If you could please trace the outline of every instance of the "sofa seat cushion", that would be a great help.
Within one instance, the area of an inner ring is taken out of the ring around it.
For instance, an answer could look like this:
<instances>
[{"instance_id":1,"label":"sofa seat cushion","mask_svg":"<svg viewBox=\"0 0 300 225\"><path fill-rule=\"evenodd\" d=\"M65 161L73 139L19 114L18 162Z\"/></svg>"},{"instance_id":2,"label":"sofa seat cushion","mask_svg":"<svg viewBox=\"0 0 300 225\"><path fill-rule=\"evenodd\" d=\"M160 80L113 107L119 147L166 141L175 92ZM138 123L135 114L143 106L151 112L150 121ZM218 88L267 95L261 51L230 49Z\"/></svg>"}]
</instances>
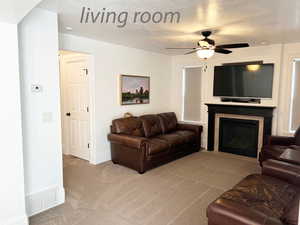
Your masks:
<instances>
[{"instance_id":1,"label":"sofa seat cushion","mask_svg":"<svg viewBox=\"0 0 300 225\"><path fill-rule=\"evenodd\" d=\"M272 217L277 219L281 219L284 215L286 209L297 194L297 189L292 185L288 183L278 179L268 176L254 174L247 177L230 190L224 193L219 199L220 200L222 199L232 201L235 203L237 203L243 207L246 207L257 212L262 213L268 217Z\"/></svg>"},{"instance_id":2,"label":"sofa seat cushion","mask_svg":"<svg viewBox=\"0 0 300 225\"><path fill-rule=\"evenodd\" d=\"M170 146L171 147L175 147L179 145L181 145L185 143L186 143L185 139L184 137L174 133L169 133L171 134L166 134L158 136L156 137L163 140L167 142Z\"/></svg>"},{"instance_id":3,"label":"sofa seat cushion","mask_svg":"<svg viewBox=\"0 0 300 225\"><path fill-rule=\"evenodd\" d=\"M169 145L167 141L157 138L151 138L147 140L147 143L148 155L154 155L160 153L165 152L169 150Z\"/></svg>"},{"instance_id":4,"label":"sofa seat cushion","mask_svg":"<svg viewBox=\"0 0 300 225\"><path fill-rule=\"evenodd\" d=\"M128 118L122 118L114 120L113 121L112 123L113 127L115 133L120 134L130 135L135 136L144 137L144 130L142 122L139 118L135 117L130 117Z\"/></svg>"},{"instance_id":5,"label":"sofa seat cushion","mask_svg":"<svg viewBox=\"0 0 300 225\"><path fill-rule=\"evenodd\" d=\"M174 132L174 133L184 138L184 142L187 143L195 142L196 138L196 136L195 132L187 130L181 130Z\"/></svg>"},{"instance_id":6,"label":"sofa seat cushion","mask_svg":"<svg viewBox=\"0 0 300 225\"><path fill-rule=\"evenodd\" d=\"M162 134L162 130L160 121L158 116L156 115L143 115L145 116L141 116L140 118L143 124L145 136L147 137L151 137Z\"/></svg>"},{"instance_id":7,"label":"sofa seat cushion","mask_svg":"<svg viewBox=\"0 0 300 225\"><path fill-rule=\"evenodd\" d=\"M161 125L163 133L165 134L173 131L176 130L177 126L177 118L175 113L174 112L170 112L168 113L164 113L158 114L158 116L160 120Z\"/></svg>"}]
</instances>

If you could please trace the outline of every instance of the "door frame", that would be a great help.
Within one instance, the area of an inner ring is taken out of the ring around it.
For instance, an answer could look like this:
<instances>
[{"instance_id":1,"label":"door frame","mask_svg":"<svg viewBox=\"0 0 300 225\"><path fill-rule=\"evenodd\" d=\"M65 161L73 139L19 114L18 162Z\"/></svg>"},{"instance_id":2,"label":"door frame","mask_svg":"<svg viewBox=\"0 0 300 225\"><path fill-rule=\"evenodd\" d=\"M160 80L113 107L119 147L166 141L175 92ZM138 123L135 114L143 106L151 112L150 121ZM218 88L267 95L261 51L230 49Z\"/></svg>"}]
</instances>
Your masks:
<instances>
[{"instance_id":1,"label":"door frame","mask_svg":"<svg viewBox=\"0 0 300 225\"><path fill-rule=\"evenodd\" d=\"M66 58L71 57L72 53L74 57L78 54L78 56L83 55L87 57L88 78L89 88L89 114L90 112L89 119L90 135L89 150L90 148L89 159L89 163L96 165L96 134L95 101L95 95L96 91L95 84L95 71L94 56L90 54L82 52L78 52L66 50L61 49L60 51L62 51L71 52L70 56L59 54L59 59L60 77L59 81L60 85L60 92L61 106L62 104L63 95L62 78L62 73L64 73L62 69L63 58ZM62 108L61 111L62 119L62 123L65 123L65 117L62 116L64 116L65 108Z\"/></svg>"}]
</instances>

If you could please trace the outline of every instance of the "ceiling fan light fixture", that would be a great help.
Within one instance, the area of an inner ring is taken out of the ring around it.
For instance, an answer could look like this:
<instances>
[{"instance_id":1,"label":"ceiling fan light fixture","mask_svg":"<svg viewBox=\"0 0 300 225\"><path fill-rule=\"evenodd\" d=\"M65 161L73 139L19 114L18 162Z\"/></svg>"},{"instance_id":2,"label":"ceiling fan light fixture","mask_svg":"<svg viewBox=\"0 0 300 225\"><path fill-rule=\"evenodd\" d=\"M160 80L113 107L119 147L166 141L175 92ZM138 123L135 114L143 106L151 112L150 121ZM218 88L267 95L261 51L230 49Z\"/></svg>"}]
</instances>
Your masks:
<instances>
[{"instance_id":1,"label":"ceiling fan light fixture","mask_svg":"<svg viewBox=\"0 0 300 225\"><path fill-rule=\"evenodd\" d=\"M198 47L188 48L166 48L169 49L187 49L192 50L183 54L186 55L196 53L200 59L207 59L211 57L216 53L221 54L230 54L232 53L231 48L243 48L250 47L248 43L236 43L230 44L216 45L216 44L215 40L208 38L212 33L211 31L203 31L201 35L205 38L197 42ZM254 70L258 68L251 67L250 69Z\"/></svg>"},{"instance_id":2,"label":"ceiling fan light fixture","mask_svg":"<svg viewBox=\"0 0 300 225\"><path fill-rule=\"evenodd\" d=\"M197 49L197 53L196 51L198 57L201 59L207 59L213 56L215 52L213 49L199 49L198 51Z\"/></svg>"},{"instance_id":3,"label":"ceiling fan light fixture","mask_svg":"<svg viewBox=\"0 0 300 225\"><path fill-rule=\"evenodd\" d=\"M210 44L205 40L201 40L198 42L198 46L202 48L210 48L213 46Z\"/></svg>"}]
</instances>

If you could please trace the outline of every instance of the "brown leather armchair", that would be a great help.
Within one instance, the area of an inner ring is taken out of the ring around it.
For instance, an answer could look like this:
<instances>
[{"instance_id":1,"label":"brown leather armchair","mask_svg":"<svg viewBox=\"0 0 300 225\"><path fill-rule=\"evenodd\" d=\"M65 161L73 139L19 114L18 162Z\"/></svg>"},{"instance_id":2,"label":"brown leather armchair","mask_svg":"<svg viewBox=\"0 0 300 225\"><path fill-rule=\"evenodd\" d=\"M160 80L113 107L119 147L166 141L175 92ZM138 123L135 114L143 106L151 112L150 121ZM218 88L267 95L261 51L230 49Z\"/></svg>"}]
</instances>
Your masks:
<instances>
[{"instance_id":1,"label":"brown leather armchair","mask_svg":"<svg viewBox=\"0 0 300 225\"><path fill-rule=\"evenodd\" d=\"M111 132L108 136L108 139L111 143L111 157L113 162L123 165L136 170L140 173L144 173L146 170L183 156L200 150L201 146L201 138L202 126L187 124L182 124L178 123L175 113L163 113L156 115L144 115L140 117L132 117L113 120L111 128Z\"/></svg>"},{"instance_id":2,"label":"brown leather armchair","mask_svg":"<svg viewBox=\"0 0 300 225\"><path fill-rule=\"evenodd\" d=\"M259 161L261 165L266 160L270 159L274 159L279 160L280 155L288 148L300 151L300 126L295 133L294 137L276 136L271 136L269 137L267 145L263 146L263 147L259 155Z\"/></svg>"},{"instance_id":3,"label":"brown leather armchair","mask_svg":"<svg viewBox=\"0 0 300 225\"><path fill-rule=\"evenodd\" d=\"M208 225L298 225L300 190L300 167L292 164L275 160L269 160L263 163L262 175L256 174L248 176L230 190L221 195L219 198L209 205L207 209Z\"/></svg>"}]
</instances>

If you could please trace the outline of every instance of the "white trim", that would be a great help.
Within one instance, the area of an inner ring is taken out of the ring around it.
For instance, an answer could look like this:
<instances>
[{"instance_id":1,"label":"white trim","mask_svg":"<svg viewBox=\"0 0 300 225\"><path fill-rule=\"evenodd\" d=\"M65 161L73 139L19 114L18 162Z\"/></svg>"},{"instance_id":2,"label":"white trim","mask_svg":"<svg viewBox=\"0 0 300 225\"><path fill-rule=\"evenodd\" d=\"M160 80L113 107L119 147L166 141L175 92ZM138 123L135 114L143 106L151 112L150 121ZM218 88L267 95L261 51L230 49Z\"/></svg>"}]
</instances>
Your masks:
<instances>
[{"instance_id":1,"label":"white trim","mask_svg":"<svg viewBox=\"0 0 300 225\"><path fill-rule=\"evenodd\" d=\"M185 120L186 121L183 120L178 122L189 124L202 125L206 125L207 123L199 121L195 121Z\"/></svg>"},{"instance_id":2,"label":"white trim","mask_svg":"<svg viewBox=\"0 0 300 225\"><path fill-rule=\"evenodd\" d=\"M184 123L188 123L199 124L203 124L199 121L185 120L183 120Z\"/></svg>"},{"instance_id":3,"label":"white trim","mask_svg":"<svg viewBox=\"0 0 300 225\"><path fill-rule=\"evenodd\" d=\"M203 68L203 64L198 64L200 65L188 66L183 66L183 69L194 68Z\"/></svg>"},{"instance_id":4,"label":"white trim","mask_svg":"<svg viewBox=\"0 0 300 225\"><path fill-rule=\"evenodd\" d=\"M39 191L34 193L27 194L26 197L26 208L28 216L32 216L49 209L64 203L65 201L65 191L63 187L57 186L53 186L55 187L50 187Z\"/></svg>"},{"instance_id":5,"label":"white trim","mask_svg":"<svg viewBox=\"0 0 300 225\"><path fill-rule=\"evenodd\" d=\"M90 163L95 165L97 164L96 151L96 117L95 107L96 103L95 96L96 90L95 83L96 85L95 78L95 69L94 56L89 54L88 55L88 59L89 79L90 102L89 100L90 119Z\"/></svg>"},{"instance_id":6,"label":"white trim","mask_svg":"<svg viewBox=\"0 0 300 225\"><path fill-rule=\"evenodd\" d=\"M15 216L13 219L5 221L0 221L1 223L1 225L29 225L29 221L27 215L23 214L25 215L19 216Z\"/></svg>"},{"instance_id":7,"label":"white trim","mask_svg":"<svg viewBox=\"0 0 300 225\"><path fill-rule=\"evenodd\" d=\"M219 148L220 124L220 119L223 118L228 118L246 120L252 120L257 121L259 122L258 133L257 155L257 159L259 156L259 154L263 145L264 125L264 119L263 117L255 116L242 115L230 114L217 113L215 116L215 120L214 137L214 150L215 152L219 152Z\"/></svg>"},{"instance_id":8,"label":"white trim","mask_svg":"<svg viewBox=\"0 0 300 225\"><path fill-rule=\"evenodd\" d=\"M298 225L300 225L300 218L299 220L300 216L300 202L299 200L299 205L298 218Z\"/></svg>"}]
</instances>

